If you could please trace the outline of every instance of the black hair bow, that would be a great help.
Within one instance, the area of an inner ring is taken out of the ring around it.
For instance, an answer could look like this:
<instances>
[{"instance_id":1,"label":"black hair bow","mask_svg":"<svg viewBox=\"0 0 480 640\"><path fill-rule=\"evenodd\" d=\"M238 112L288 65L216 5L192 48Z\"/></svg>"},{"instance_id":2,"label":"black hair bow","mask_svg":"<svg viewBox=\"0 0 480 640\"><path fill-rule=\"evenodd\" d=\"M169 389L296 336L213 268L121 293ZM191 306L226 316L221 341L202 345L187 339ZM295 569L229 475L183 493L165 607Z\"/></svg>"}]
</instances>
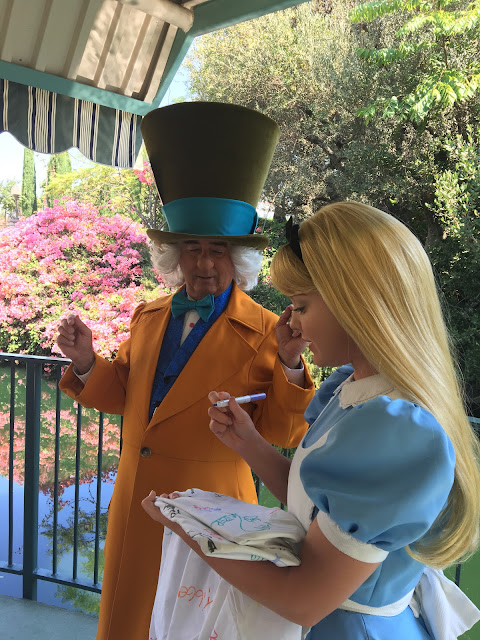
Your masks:
<instances>
[{"instance_id":1,"label":"black hair bow","mask_svg":"<svg viewBox=\"0 0 480 640\"><path fill-rule=\"evenodd\" d=\"M293 217L290 217L285 226L285 233L288 244L291 249L298 258L304 263L298 235L299 228L299 224L293 224Z\"/></svg>"}]
</instances>

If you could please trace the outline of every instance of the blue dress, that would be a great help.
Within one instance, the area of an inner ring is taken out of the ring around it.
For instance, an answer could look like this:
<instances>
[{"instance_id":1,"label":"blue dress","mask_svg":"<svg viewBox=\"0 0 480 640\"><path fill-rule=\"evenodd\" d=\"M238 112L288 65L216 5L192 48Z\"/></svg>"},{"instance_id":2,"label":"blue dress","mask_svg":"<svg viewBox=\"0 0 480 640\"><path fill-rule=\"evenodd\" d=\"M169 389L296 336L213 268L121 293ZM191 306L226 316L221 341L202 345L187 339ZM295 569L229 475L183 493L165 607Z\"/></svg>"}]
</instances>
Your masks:
<instances>
[{"instance_id":1,"label":"blue dress","mask_svg":"<svg viewBox=\"0 0 480 640\"><path fill-rule=\"evenodd\" d=\"M415 618L409 604L414 589L423 573L424 565L409 556L405 547L421 538L430 528L445 505L454 479L455 456L452 444L440 425L430 412L404 399L388 380L378 375L356 381L351 380L352 366L343 366L323 383L304 414L311 426L295 454L289 475L288 508L307 530L314 517L328 541L345 554L364 562L381 563L374 572L341 607L321 621L310 631L307 640L431 640L421 617Z\"/></svg>"}]
</instances>

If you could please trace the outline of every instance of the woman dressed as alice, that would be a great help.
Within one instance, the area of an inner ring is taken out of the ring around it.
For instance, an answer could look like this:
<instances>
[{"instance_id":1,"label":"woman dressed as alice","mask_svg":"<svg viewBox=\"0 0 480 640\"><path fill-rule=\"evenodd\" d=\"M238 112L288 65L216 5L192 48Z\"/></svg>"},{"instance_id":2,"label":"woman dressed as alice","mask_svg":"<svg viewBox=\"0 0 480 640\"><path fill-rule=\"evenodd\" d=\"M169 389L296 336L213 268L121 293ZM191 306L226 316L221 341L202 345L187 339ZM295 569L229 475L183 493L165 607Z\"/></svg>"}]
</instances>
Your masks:
<instances>
[{"instance_id":1,"label":"woman dressed as alice","mask_svg":"<svg viewBox=\"0 0 480 640\"><path fill-rule=\"evenodd\" d=\"M413 595L427 575L431 590L441 589L438 570L463 560L477 549L480 514L479 444L466 415L431 267L422 245L404 225L390 215L364 204L346 202L328 205L290 232L290 243L279 250L272 263L271 274L274 286L292 299L293 310L290 327L309 343L316 366L340 367L321 385L305 414L310 427L290 463L257 433L247 413L231 398L227 408L210 407L211 429L224 443L242 455L252 469L307 530L301 549L299 566L278 567L271 563L228 560L203 555L198 544L156 507L153 493L142 502L148 513L174 531L222 577L246 595L289 620L311 629L307 640L423 640L458 637L447 609L428 613ZM229 397L225 392L211 392L212 403Z\"/></svg>"}]
</instances>

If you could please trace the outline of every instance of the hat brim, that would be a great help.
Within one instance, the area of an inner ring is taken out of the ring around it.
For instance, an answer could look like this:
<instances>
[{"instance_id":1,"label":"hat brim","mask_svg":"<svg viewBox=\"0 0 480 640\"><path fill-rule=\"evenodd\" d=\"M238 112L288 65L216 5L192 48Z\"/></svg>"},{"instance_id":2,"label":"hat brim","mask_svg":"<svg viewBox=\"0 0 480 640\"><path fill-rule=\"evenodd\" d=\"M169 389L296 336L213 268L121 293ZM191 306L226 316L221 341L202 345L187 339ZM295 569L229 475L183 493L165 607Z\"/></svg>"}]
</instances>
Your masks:
<instances>
[{"instance_id":1,"label":"hat brim","mask_svg":"<svg viewBox=\"0 0 480 640\"><path fill-rule=\"evenodd\" d=\"M158 229L147 229L147 235L154 243L159 245L168 244L191 240L199 240L201 239L225 242L231 244L254 248L259 250L263 250L269 245L269 237L262 234L252 234L237 236L215 235L197 235L157 230Z\"/></svg>"}]
</instances>

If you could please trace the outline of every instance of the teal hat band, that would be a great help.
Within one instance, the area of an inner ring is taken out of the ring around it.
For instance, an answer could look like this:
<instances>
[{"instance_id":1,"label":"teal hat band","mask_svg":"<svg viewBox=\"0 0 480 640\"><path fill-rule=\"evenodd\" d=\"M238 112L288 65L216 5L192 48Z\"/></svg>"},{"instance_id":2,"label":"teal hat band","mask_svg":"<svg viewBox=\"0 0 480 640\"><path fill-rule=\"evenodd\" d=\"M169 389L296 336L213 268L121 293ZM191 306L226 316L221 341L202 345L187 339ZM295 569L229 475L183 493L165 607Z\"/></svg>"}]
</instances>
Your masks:
<instances>
[{"instance_id":1,"label":"teal hat band","mask_svg":"<svg viewBox=\"0 0 480 640\"><path fill-rule=\"evenodd\" d=\"M246 202L224 198L206 197L191 197L174 200L164 205L163 209L170 232L202 236L242 236L254 233L258 222L258 216L254 207Z\"/></svg>"}]
</instances>

